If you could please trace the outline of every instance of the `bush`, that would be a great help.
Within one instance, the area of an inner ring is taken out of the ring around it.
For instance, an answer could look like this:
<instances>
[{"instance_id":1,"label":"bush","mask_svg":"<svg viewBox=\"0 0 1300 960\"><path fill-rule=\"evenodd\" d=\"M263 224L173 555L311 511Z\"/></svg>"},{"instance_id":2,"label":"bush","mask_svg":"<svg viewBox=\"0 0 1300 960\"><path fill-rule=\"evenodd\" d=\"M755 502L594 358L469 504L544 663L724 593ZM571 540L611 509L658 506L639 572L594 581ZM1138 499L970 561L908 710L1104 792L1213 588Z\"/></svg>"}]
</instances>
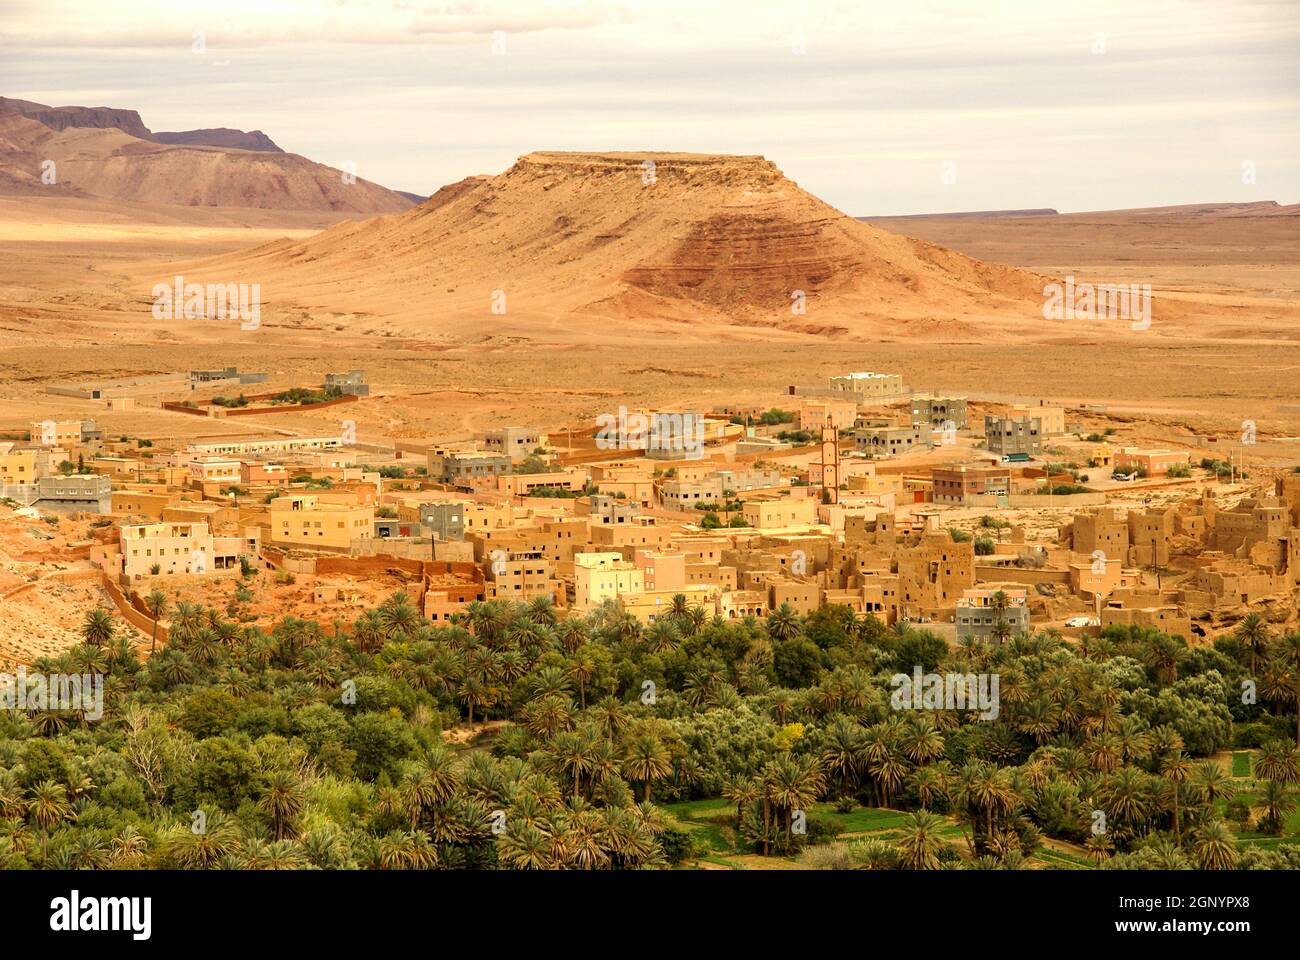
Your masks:
<instances>
[{"instance_id":1,"label":"bush","mask_svg":"<svg viewBox=\"0 0 1300 960\"><path fill-rule=\"evenodd\" d=\"M233 723L238 713L239 705L232 695L219 687L209 687L191 694L184 702L179 725L197 739L202 739L220 734Z\"/></svg>"},{"instance_id":2,"label":"bush","mask_svg":"<svg viewBox=\"0 0 1300 960\"><path fill-rule=\"evenodd\" d=\"M408 724L398 716L374 713L366 713L359 716L353 721L347 745L356 753L355 770L357 776L366 780L374 780L383 772L396 777L399 762L415 753L416 742Z\"/></svg>"},{"instance_id":3,"label":"bush","mask_svg":"<svg viewBox=\"0 0 1300 960\"><path fill-rule=\"evenodd\" d=\"M660 834L659 839L666 860L672 865L676 865L686 860L694 859L704 855L709 851L707 844L697 838L693 833L674 827L669 827Z\"/></svg>"}]
</instances>

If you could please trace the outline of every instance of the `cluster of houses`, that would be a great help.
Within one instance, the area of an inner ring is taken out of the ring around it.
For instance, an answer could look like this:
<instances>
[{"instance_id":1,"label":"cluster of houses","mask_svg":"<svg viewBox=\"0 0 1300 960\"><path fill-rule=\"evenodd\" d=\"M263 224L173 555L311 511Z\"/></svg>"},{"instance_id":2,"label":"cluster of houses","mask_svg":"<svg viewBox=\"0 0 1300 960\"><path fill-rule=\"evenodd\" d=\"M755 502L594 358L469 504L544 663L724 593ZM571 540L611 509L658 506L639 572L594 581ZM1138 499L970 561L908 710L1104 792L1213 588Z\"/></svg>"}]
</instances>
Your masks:
<instances>
[{"instance_id":1,"label":"cluster of houses","mask_svg":"<svg viewBox=\"0 0 1300 960\"><path fill-rule=\"evenodd\" d=\"M835 603L892 622L922 623L955 641L1005 639L1041 625L1130 623L1193 635L1252 605L1289 598L1300 583L1300 474L1222 506L1208 488L1171 506L1124 509L1108 504L1106 490L1079 488L1079 477L1129 467L1155 479L1189 460L1189 452L1121 448L1085 434L1061 405L1014 405L986 414L979 434L966 396L907 390L898 374L851 373L814 387L791 387L778 408L626 411L548 435L520 425L490 431L470 442L412 448L357 447L354 436L230 436L184 441L105 438L92 421L33 422L28 440L0 443L0 478L6 498L23 509L107 515L113 523L94 527L91 558L129 592L148 593L159 580L232 576L254 569L281 568L361 578L400 561L425 617L444 622L474 601L550 599L560 611L583 614L610 602L647 624L679 606L728 619L764 616L785 605L802 614ZM992 523L986 535L953 535L952 519L968 508L997 511L1051 506L1070 511L1054 541L1030 541L1022 523ZM364 398L369 390L362 370L326 377L337 390ZM188 382L230 382L241 375L232 369L192 372Z\"/></svg>"}]
</instances>

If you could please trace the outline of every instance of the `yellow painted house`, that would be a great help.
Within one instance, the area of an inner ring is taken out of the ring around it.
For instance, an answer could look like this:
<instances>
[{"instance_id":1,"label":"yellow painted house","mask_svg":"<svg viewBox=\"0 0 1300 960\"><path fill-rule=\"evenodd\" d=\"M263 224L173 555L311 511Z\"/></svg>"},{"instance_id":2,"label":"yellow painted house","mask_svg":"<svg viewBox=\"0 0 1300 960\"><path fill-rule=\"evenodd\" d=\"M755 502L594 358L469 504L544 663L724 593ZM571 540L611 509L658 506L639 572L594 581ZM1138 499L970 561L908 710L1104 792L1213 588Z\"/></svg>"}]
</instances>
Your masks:
<instances>
[{"instance_id":1,"label":"yellow painted house","mask_svg":"<svg viewBox=\"0 0 1300 960\"><path fill-rule=\"evenodd\" d=\"M742 516L749 526L758 529L768 529L813 524L817 522L816 510L818 501L809 497L766 500L753 500L744 502L742 506Z\"/></svg>"},{"instance_id":2,"label":"yellow painted house","mask_svg":"<svg viewBox=\"0 0 1300 960\"><path fill-rule=\"evenodd\" d=\"M374 507L368 504L325 501L314 495L290 495L273 499L269 505L270 529L270 541L276 545L319 546L340 549L349 549L353 541L372 538L374 534Z\"/></svg>"},{"instance_id":3,"label":"yellow painted house","mask_svg":"<svg viewBox=\"0 0 1300 960\"><path fill-rule=\"evenodd\" d=\"M10 443L0 444L0 485L21 484L34 484L37 479L38 450L28 447L18 447Z\"/></svg>"},{"instance_id":4,"label":"yellow painted house","mask_svg":"<svg viewBox=\"0 0 1300 960\"><path fill-rule=\"evenodd\" d=\"M640 593L644 587L644 575L640 567L624 559L620 552L601 552L581 553L574 555L575 610L582 612L597 606L606 600L615 599L621 594Z\"/></svg>"}]
</instances>

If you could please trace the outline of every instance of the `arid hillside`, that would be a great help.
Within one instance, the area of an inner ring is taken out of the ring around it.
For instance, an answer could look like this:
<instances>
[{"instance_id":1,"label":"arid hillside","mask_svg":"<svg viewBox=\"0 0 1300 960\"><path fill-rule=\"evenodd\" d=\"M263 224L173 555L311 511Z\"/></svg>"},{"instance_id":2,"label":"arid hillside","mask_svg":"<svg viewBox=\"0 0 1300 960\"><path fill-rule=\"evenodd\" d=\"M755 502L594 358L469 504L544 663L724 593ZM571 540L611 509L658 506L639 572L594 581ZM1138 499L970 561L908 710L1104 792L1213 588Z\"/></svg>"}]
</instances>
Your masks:
<instances>
[{"instance_id":1,"label":"arid hillside","mask_svg":"<svg viewBox=\"0 0 1300 960\"><path fill-rule=\"evenodd\" d=\"M536 339L639 338L802 337L967 339L978 334L978 320L999 313L1008 323L1031 322L1040 308L1043 279L1018 269L983 263L925 241L908 239L862 224L803 191L763 157L672 154L532 153L496 177L472 177L442 189L423 204L401 215L340 225L306 241L285 241L185 268L187 276L217 282L258 282L274 310L326 310L367 328L438 338L471 338L488 329Z\"/></svg>"},{"instance_id":2,"label":"arid hillside","mask_svg":"<svg viewBox=\"0 0 1300 960\"><path fill-rule=\"evenodd\" d=\"M1196 271L1193 285L1204 286L1206 267L1217 267L1216 276L1225 286L1241 289L1268 289L1282 297L1298 293L1290 279L1273 284L1267 282L1268 271L1289 274L1300 260L1300 204L1285 205L1269 201L1252 203L1215 203L1068 214L1026 215L1004 214L909 217L869 219L873 226L947 246L971 256L1046 272L1101 271L1100 275L1126 278L1157 277L1164 282L1179 274Z\"/></svg>"},{"instance_id":3,"label":"arid hillside","mask_svg":"<svg viewBox=\"0 0 1300 960\"><path fill-rule=\"evenodd\" d=\"M161 143L144 127L135 111L111 111L104 108L14 108L23 101L7 100L0 104L0 196L78 196L157 206L327 212L336 216L368 216L410 209L412 202L394 191L293 154L281 152L260 132L224 131L188 131L166 136L194 142ZM209 145L225 137L231 145ZM242 149L244 142L256 149Z\"/></svg>"}]
</instances>

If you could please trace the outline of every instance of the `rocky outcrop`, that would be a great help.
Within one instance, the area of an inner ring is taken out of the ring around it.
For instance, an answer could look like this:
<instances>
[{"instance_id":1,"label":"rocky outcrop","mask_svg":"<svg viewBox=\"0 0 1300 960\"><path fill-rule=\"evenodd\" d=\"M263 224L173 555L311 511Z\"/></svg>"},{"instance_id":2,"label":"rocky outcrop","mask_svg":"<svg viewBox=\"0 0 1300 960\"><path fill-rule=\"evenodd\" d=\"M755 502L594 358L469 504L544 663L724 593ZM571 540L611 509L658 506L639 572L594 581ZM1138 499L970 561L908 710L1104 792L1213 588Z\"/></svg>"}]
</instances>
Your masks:
<instances>
[{"instance_id":1,"label":"rocky outcrop","mask_svg":"<svg viewBox=\"0 0 1300 960\"><path fill-rule=\"evenodd\" d=\"M70 128L93 128L106 129L115 128L143 140L153 140L153 135L143 123L137 111L117 108L68 106L54 107L31 102L0 97L0 112L18 112L56 131L61 131Z\"/></svg>"}]
</instances>

